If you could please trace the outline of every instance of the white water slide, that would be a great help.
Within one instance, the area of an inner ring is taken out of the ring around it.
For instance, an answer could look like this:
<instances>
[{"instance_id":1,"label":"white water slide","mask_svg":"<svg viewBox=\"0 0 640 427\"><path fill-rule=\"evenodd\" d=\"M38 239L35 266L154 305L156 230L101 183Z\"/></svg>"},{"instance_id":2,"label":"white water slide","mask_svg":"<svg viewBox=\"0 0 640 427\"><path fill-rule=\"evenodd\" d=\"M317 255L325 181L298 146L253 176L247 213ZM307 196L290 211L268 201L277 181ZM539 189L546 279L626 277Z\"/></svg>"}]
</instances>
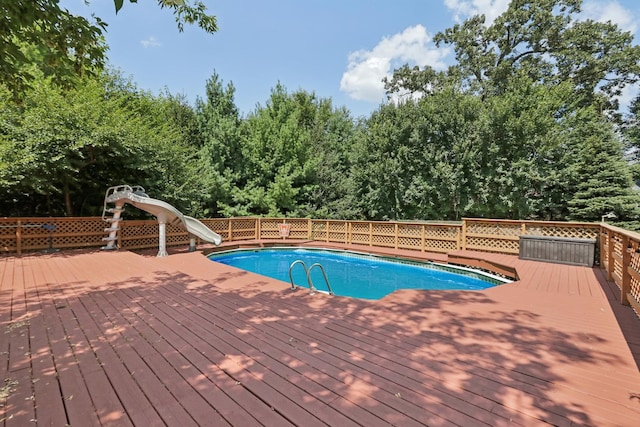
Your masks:
<instances>
[{"instance_id":1,"label":"white water slide","mask_svg":"<svg viewBox=\"0 0 640 427\"><path fill-rule=\"evenodd\" d=\"M206 225L194 218L184 215L173 206L166 202L149 197L141 186L120 185L120 186L111 187L106 191L103 212L103 219L112 225L104 231L109 232L109 237L104 238L108 245L102 249L115 249L121 214L124 209L124 204L128 204L152 214L157 218L159 225L159 248L158 257L166 256L166 224L173 224L181 227L192 235L197 237L204 241L218 245L222 242L221 236L209 229ZM113 208L106 207L110 203L115 204ZM106 213L112 213L113 217L108 217ZM196 244L192 238L192 247Z\"/></svg>"}]
</instances>

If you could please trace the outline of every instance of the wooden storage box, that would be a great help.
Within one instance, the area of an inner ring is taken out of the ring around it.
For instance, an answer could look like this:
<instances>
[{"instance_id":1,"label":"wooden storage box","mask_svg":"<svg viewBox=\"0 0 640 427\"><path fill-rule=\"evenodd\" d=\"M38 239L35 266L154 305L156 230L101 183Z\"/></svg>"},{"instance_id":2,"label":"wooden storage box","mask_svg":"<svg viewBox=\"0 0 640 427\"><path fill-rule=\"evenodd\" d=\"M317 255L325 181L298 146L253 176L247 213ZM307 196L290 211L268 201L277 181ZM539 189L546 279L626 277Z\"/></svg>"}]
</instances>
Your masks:
<instances>
[{"instance_id":1,"label":"wooden storage box","mask_svg":"<svg viewBox=\"0 0 640 427\"><path fill-rule=\"evenodd\" d=\"M522 259L544 261L567 264L593 267L595 259L595 249L596 239L567 238L520 235L519 258Z\"/></svg>"}]
</instances>

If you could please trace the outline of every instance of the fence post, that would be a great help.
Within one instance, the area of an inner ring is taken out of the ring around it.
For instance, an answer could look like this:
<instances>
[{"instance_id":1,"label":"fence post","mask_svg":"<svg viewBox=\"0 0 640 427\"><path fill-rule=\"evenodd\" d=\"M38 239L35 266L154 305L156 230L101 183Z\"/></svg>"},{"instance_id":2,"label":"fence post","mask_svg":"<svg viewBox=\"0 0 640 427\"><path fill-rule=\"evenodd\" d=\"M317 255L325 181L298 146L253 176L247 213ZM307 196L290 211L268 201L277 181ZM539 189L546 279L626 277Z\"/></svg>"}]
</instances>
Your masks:
<instances>
[{"instance_id":1,"label":"fence post","mask_svg":"<svg viewBox=\"0 0 640 427\"><path fill-rule=\"evenodd\" d=\"M262 218L256 218L255 222L253 223L253 227L255 231L254 236L256 240L260 240L262 237ZM231 220L229 220L229 224L231 224Z\"/></svg>"},{"instance_id":2,"label":"fence post","mask_svg":"<svg viewBox=\"0 0 640 427\"><path fill-rule=\"evenodd\" d=\"M424 224L422 224L421 229L421 252L425 252L426 238L426 228Z\"/></svg>"},{"instance_id":3,"label":"fence post","mask_svg":"<svg viewBox=\"0 0 640 427\"><path fill-rule=\"evenodd\" d=\"M373 223L371 222L369 222L369 244L370 248L372 246L373 228Z\"/></svg>"},{"instance_id":4,"label":"fence post","mask_svg":"<svg viewBox=\"0 0 640 427\"><path fill-rule=\"evenodd\" d=\"M312 240L313 230L312 232L313 225L312 220L309 218L307 221L307 238L308 240Z\"/></svg>"},{"instance_id":5,"label":"fence post","mask_svg":"<svg viewBox=\"0 0 640 427\"><path fill-rule=\"evenodd\" d=\"M232 234L232 221L230 217L228 220L228 239L229 241L233 241Z\"/></svg>"},{"instance_id":6,"label":"fence post","mask_svg":"<svg viewBox=\"0 0 640 427\"><path fill-rule=\"evenodd\" d=\"M397 251L398 247L398 242L399 236L398 238L399 232L399 227L398 223L395 223L394 240L394 247Z\"/></svg>"},{"instance_id":7,"label":"fence post","mask_svg":"<svg viewBox=\"0 0 640 427\"><path fill-rule=\"evenodd\" d=\"M610 229L607 252L608 254L608 263L607 268L608 276L607 274L608 280L614 280L613 275L614 270L615 262L613 255L615 246L614 234L612 234Z\"/></svg>"},{"instance_id":8,"label":"fence post","mask_svg":"<svg viewBox=\"0 0 640 427\"><path fill-rule=\"evenodd\" d=\"M622 241L623 246L622 267L622 274L621 293L620 302L624 305L630 305L627 295L631 290L631 277L629 272L629 268L631 260L630 238L625 234Z\"/></svg>"},{"instance_id":9,"label":"fence post","mask_svg":"<svg viewBox=\"0 0 640 427\"><path fill-rule=\"evenodd\" d=\"M466 225L467 227L466 219L464 219L462 220L461 239L461 248L462 250L466 250L467 243L466 240Z\"/></svg>"},{"instance_id":10,"label":"fence post","mask_svg":"<svg viewBox=\"0 0 640 427\"><path fill-rule=\"evenodd\" d=\"M21 220L17 220L16 235L16 250L18 255L20 256L22 251L22 233Z\"/></svg>"},{"instance_id":11,"label":"fence post","mask_svg":"<svg viewBox=\"0 0 640 427\"><path fill-rule=\"evenodd\" d=\"M600 227L600 237L599 241L600 247L600 257L599 264L600 266L605 268L606 271L606 267L604 263L605 259L605 253L606 247L608 244L609 236L609 232L601 226ZM606 239L605 236L605 231L606 233Z\"/></svg>"}]
</instances>

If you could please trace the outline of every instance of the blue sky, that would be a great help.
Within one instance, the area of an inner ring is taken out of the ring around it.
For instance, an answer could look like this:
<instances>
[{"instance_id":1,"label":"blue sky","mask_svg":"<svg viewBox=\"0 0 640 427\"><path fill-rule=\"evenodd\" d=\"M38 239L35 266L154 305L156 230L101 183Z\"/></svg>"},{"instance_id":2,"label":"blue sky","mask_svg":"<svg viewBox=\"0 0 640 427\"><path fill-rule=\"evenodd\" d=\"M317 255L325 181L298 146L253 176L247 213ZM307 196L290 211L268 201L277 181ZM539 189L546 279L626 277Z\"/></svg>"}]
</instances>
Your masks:
<instances>
[{"instance_id":1,"label":"blue sky","mask_svg":"<svg viewBox=\"0 0 640 427\"><path fill-rule=\"evenodd\" d=\"M112 0L90 0L89 7L81 0L62 0L61 5L74 13L89 16L92 12L109 24L106 35L109 63L134 81L138 87L156 94L165 88L174 94L184 94L192 103L198 97L203 97L206 81L215 71L225 83L232 82L235 88L235 103L244 115L265 104L278 81L291 93L300 89L315 93L322 98L331 98L335 106L346 106L354 116L367 116L385 100L381 79L403 63L440 68L453 61L453 53L445 48L437 49L432 41L433 35L476 13L484 13L490 21L507 8L508 0L285 0L204 0L211 14L217 15L219 31L211 36L195 26L186 26L184 33L179 33L171 11L159 9L156 0L141 0L135 5L126 0L123 9L116 16ZM611 20L635 35L639 44L640 1L634 0L588 0L583 3L583 16L598 20ZM625 93L621 103L625 104L638 92L636 87Z\"/></svg>"}]
</instances>

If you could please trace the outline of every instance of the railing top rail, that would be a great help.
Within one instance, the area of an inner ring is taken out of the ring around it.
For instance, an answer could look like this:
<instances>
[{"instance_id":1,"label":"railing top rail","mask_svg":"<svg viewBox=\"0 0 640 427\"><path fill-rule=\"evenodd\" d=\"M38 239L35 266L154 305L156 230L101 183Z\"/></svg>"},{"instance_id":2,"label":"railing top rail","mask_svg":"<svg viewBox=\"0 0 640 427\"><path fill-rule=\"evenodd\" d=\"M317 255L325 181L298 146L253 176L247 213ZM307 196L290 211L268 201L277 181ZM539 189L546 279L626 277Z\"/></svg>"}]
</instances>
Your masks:
<instances>
[{"instance_id":1,"label":"railing top rail","mask_svg":"<svg viewBox=\"0 0 640 427\"><path fill-rule=\"evenodd\" d=\"M600 223L600 227L603 229L608 229L615 232L616 233L626 236L638 242L640 242L640 233L624 229L610 224L604 223Z\"/></svg>"},{"instance_id":2,"label":"railing top rail","mask_svg":"<svg viewBox=\"0 0 640 427\"><path fill-rule=\"evenodd\" d=\"M504 223L521 224L521 223L530 224L538 224L554 226L574 226L597 227L601 225L601 224L597 222L584 222L562 221L529 220L520 220L498 219L472 218L463 218L463 221L470 222Z\"/></svg>"}]
</instances>

